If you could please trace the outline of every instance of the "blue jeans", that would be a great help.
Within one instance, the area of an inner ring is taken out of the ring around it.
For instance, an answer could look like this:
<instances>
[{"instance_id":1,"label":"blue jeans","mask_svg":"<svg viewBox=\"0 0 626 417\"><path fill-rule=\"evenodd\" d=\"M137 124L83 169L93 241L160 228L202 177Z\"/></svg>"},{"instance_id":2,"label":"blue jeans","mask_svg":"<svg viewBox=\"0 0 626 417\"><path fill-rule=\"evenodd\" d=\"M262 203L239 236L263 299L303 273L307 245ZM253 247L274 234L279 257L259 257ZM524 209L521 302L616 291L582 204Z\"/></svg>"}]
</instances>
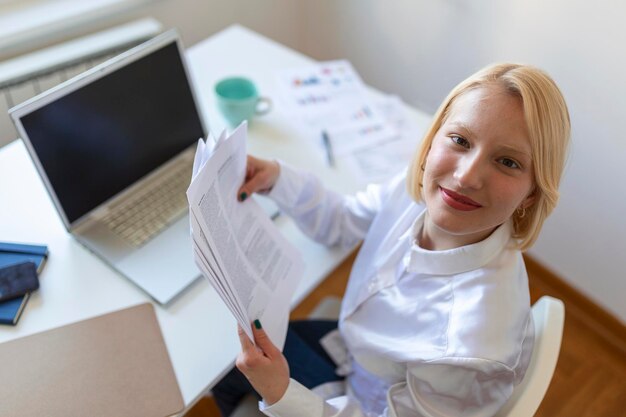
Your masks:
<instances>
[{"instance_id":1,"label":"blue jeans","mask_svg":"<svg viewBox=\"0 0 626 417\"><path fill-rule=\"evenodd\" d=\"M290 321L283 353L287 360L290 368L290 376L307 388L313 388L324 383L344 379L335 374L335 365L318 342L324 335L337 328L337 321L321 320ZM213 387L212 392L223 417L229 416L234 410L240 401L246 394L253 393L260 399L246 378L237 368L233 368L224 378Z\"/></svg>"}]
</instances>

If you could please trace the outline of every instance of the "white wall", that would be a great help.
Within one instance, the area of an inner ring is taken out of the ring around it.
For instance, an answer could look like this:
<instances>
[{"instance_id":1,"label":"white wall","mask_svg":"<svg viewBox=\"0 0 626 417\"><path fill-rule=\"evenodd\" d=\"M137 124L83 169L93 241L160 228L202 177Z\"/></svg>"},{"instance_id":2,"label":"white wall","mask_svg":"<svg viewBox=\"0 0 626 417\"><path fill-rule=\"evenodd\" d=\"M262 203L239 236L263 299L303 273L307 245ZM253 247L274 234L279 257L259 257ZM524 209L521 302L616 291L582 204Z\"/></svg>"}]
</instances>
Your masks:
<instances>
[{"instance_id":1,"label":"white wall","mask_svg":"<svg viewBox=\"0 0 626 417\"><path fill-rule=\"evenodd\" d=\"M299 25L301 8L297 2L289 0L265 0L261 1L247 0L158 0L151 4L137 8L120 16L114 16L109 19L104 19L98 24L103 27L111 26L111 23L128 21L136 17L151 16L163 23L166 29L173 27L177 27L185 44L189 46L234 23L238 23L276 40L293 48L299 47L301 31Z\"/></svg>"},{"instance_id":2,"label":"white wall","mask_svg":"<svg viewBox=\"0 0 626 417\"><path fill-rule=\"evenodd\" d=\"M626 116L625 46L626 30L623 19L626 14L626 3L615 0L584 1L580 0L384 0L319 0L305 3L303 50L318 59L348 58L368 83L385 91L399 94L408 102L432 113L450 89L468 75L490 62L507 60L533 64L547 70L560 86L568 103L573 127L573 144L561 191L560 205L545 226L540 239L529 253L626 323L626 255L621 253L626 247L626 130L622 124Z\"/></svg>"},{"instance_id":3,"label":"white wall","mask_svg":"<svg viewBox=\"0 0 626 417\"><path fill-rule=\"evenodd\" d=\"M298 3L290 0L265 0L261 1L247 0L166 0L151 6L151 14L167 26L178 27L187 46L189 46L234 23L238 23L294 48L298 47L300 42L299 16L300 10Z\"/></svg>"}]
</instances>

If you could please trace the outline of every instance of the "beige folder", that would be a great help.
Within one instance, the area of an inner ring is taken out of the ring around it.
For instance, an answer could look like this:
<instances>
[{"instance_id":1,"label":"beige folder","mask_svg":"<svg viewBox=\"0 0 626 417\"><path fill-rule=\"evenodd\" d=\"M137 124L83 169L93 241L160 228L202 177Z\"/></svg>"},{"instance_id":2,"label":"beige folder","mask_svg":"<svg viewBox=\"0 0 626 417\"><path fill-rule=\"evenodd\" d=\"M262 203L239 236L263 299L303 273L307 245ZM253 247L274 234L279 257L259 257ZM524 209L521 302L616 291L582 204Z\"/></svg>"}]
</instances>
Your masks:
<instances>
[{"instance_id":1,"label":"beige folder","mask_svg":"<svg viewBox=\"0 0 626 417\"><path fill-rule=\"evenodd\" d=\"M147 303L133 307L0 344L0 416L51 416L169 416L182 410L184 404L152 305Z\"/></svg>"}]
</instances>

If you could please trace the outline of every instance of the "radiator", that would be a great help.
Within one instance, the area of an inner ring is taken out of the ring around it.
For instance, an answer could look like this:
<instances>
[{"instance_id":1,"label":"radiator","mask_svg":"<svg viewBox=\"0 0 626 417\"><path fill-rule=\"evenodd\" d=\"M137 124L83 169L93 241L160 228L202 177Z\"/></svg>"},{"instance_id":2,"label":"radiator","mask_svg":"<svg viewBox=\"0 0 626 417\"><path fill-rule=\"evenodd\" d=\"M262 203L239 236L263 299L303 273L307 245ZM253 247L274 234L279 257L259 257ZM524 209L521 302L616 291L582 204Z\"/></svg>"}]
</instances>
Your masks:
<instances>
[{"instance_id":1,"label":"radiator","mask_svg":"<svg viewBox=\"0 0 626 417\"><path fill-rule=\"evenodd\" d=\"M0 63L0 122L0 147L18 137L7 111L14 106L73 77L98 64L160 33L163 26L153 18L145 18L80 38L56 45L5 61Z\"/></svg>"}]
</instances>

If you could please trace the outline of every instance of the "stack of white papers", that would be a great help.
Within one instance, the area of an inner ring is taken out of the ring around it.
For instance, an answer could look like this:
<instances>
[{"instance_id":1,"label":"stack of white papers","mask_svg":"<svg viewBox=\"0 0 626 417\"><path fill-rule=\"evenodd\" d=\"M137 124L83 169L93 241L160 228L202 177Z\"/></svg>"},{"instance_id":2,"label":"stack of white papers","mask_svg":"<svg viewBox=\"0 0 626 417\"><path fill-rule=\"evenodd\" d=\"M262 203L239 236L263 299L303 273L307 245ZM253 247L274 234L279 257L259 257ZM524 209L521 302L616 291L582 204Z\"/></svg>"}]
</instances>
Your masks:
<instances>
[{"instance_id":1,"label":"stack of white papers","mask_svg":"<svg viewBox=\"0 0 626 417\"><path fill-rule=\"evenodd\" d=\"M247 125L244 121L230 136L222 134L215 144L210 138L205 142L200 139L194 164L194 175L187 191L189 205L195 263L209 281L248 336L253 340L251 323L258 318L274 344L280 348L284 345L290 309L290 302L302 276L304 266L300 253L287 241L257 202L250 198L243 202L237 201L237 191L244 182L246 169L246 147Z\"/></svg>"}]
</instances>

